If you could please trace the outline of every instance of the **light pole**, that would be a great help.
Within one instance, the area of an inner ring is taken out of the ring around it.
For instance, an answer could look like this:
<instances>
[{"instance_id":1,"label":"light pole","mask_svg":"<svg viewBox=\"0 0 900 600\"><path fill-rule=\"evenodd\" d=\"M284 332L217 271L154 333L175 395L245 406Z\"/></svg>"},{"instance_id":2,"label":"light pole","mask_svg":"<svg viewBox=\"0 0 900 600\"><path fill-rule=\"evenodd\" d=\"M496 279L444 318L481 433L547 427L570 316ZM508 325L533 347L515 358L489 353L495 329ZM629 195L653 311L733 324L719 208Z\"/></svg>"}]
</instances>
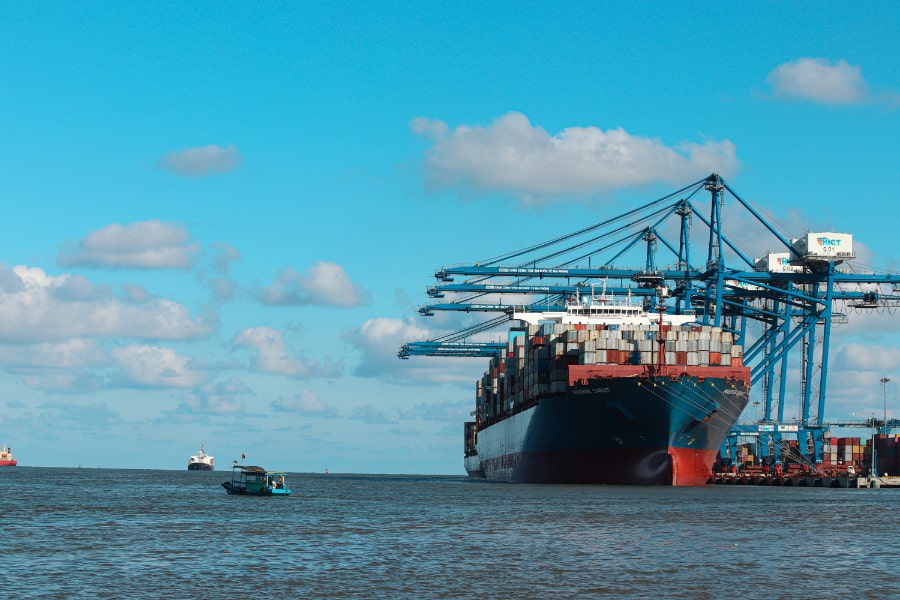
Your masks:
<instances>
[{"instance_id":1,"label":"light pole","mask_svg":"<svg viewBox=\"0 0 900 600\"><path fill-rule=\"evenodd\" d=\"M887 425L886 397L886 387L890 379L885 377L879 379L883 386L883 393L884 411L883 430L883 434L886 436L888 432Z\"/></svg>"}]
</instances>

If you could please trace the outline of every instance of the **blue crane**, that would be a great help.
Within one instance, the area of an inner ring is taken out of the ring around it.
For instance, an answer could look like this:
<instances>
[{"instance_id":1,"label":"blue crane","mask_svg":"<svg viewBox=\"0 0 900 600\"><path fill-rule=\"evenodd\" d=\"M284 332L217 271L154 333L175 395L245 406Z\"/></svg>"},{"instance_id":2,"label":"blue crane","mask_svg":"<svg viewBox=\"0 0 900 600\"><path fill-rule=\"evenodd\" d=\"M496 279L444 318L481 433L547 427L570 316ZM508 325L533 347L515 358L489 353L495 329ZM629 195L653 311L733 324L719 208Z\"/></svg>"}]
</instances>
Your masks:
<instances>
[{"instance_id":1,"label":"blue crane","mask_svg":"<svg viewBox=\"0 0 900 600\"><path fill-rule=\"evenodd\" d=\"M701 324L718 326L732 333L744 349L744 363L751 367L752 384L762 386L763 413L756 431L772 431L777 443L783 430L809 435L812 459L820 456L824 431L830 333L833 326L847 321L846 309L861 311L900 307L900 273L855 273L841 267L853 259L852 238L846 234L807 234L793 238L781 231L716 173L622 214L563 235L476 263L441 267L434 274L437 284L427 288L428 297L442 302L423 305L418 312L425 317L442 311L502 313L499 318L428 341L407 342L398 356L489 356L505 350L506 344L471 341L473 336L507 324L514 312L560 310L566 299L591 286L603 285L607 294L642 298L648 307L663 299L670 314L693 314ZM790 358L797 353L801 364L800 411L797 421L785 426ZM767 248L762 258L754 258L746 248L748 238L754 238L758 248Z\"/></svg>"}]
</instances>

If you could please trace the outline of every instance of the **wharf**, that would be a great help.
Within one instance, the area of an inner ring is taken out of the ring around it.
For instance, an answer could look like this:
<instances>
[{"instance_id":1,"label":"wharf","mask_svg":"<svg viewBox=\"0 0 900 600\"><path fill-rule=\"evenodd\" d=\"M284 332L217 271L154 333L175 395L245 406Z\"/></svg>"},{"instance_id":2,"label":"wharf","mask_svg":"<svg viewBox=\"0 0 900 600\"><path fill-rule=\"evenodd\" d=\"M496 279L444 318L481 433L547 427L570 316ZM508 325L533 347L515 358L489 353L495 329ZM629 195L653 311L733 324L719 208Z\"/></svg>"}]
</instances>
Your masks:
<instances>
[{"instance_id":1,"label":"wharf","mask_svg":"<svg viewBox=\"0 0 900 600\"><path fill-rule=\"evenodd\" d=\"M872 477L849 475L839 475L831 476L808 473L800 474L731 473L730 473L712 473L708 479L707 484L726 485L776 486L836 488L900 488L900 477Z\"/></svg>"}]
</instances>

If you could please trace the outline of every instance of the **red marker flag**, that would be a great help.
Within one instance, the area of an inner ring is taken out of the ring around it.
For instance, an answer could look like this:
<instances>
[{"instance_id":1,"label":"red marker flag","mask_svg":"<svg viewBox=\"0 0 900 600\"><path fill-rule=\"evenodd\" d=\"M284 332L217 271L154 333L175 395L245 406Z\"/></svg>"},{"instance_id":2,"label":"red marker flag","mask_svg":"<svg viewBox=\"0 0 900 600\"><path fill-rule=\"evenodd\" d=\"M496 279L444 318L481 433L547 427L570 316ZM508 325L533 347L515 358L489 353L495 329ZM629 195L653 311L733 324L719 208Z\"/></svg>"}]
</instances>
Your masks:
<instances>
[{"instance_id":1,"label":"red marker flag","mask_svg":"<svg viewBox=\"0 0 900 600\"><path fill-rule=\"evenodd\" d=\"M242 459L246 459L246 454L244 453L242 453Z\"/></svg>"}]
</instances>

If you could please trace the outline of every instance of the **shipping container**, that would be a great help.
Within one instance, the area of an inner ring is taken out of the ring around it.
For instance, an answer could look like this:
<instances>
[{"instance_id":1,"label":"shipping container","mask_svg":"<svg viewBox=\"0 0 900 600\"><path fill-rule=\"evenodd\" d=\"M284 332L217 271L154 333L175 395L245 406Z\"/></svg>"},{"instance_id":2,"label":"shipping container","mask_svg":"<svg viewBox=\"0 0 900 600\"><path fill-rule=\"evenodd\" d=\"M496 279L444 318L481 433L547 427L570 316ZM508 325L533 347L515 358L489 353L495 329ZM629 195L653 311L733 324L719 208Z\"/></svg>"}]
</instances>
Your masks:
<instances>
[{"instance_id":1,"label":"shipping container","mask_svg":"<svg viewBox=\"0 0 900 600\"><path fill-rule=\"evenodd\" d=\"M802 259L848 259L853 258L852 235L845 233L823 232L810 232L792 241L792 247Z\"/></svg>"}]
</instances>

